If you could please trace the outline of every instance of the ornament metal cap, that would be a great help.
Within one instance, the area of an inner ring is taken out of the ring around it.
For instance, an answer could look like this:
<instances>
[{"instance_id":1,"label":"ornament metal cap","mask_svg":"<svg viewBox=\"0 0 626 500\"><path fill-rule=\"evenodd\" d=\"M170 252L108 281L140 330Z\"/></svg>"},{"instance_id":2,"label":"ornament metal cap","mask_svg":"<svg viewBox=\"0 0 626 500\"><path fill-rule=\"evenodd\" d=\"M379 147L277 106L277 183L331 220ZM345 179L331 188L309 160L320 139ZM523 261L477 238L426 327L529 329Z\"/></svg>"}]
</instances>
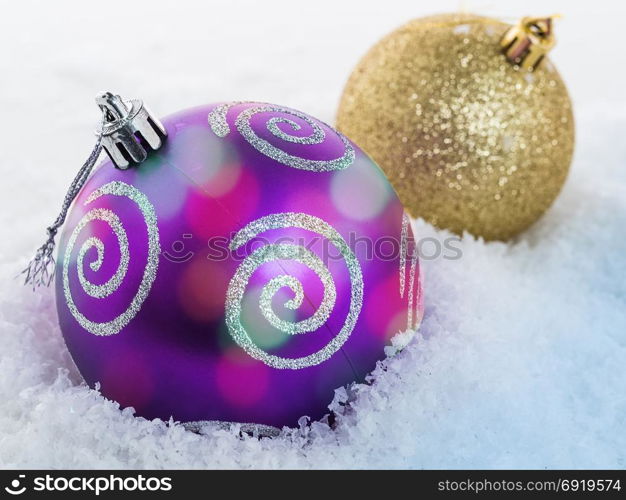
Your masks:
<instances>
[{"instance_id":1,"label":"ornament metal cap","mask_svg":"<svg viewBox=\"0 0 626 500\"><path fill-rule=\"evenodd\" d=\"M161 122L148 111L141 100L135 99L124 101L119 95L115 95L109 92L103 92L96 97L96 102L104 114L104 124L101 132L102 138L102 146L116 167L123 170L145 161L148 155L148 149L158 150L162 145L167 133Z\"/></svg>"},{"instance_id":2,"label":"ornament metal cap","mask_svg":"<svg viewBox=\"0 0 626 500\"><path fill-rule=\"evenodd\" d=\"M548 17L523 17L518 24L512 27L506 32L501 41L501 46L505 55L509 61L528 71L533 71L541 62L545 56L554 46L556 42L553 30L553 20L558 16L552 16Z\"/></svg>"}]
</instances>

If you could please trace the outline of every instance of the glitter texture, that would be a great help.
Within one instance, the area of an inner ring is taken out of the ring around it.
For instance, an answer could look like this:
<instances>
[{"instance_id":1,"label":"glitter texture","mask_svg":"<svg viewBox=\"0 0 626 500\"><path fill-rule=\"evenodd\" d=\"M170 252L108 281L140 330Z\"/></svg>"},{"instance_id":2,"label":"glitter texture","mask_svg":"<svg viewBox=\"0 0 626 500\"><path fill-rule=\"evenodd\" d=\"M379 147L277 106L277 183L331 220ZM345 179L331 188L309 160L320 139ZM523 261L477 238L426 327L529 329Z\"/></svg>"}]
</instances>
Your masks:
<instances>
[{"instance_id":1,"label":"glitter texture","mask_svg":"<svg viewBox=\"0 0 626 500\"><path fill-rule=\"evenodd\" d=\"M320 258L304 247L290 244L270 244L256 250L242 262L229 284L226 300L226 324L233 338L250 356L263 362L269 366L280 369L299 369L320 364L337 352L350 336L358 318L362 306L363 296L363 279L360 264L346 242L336 230L319 218L302 213L278 213L263 217L252 222L240 230L234 237L230 245L230 250L236 250L259 234L272 229L293 227L312 231L329 239L342 255L348 269L351 285L351 300L348 316L339 333L327 344L317 352L298 358L286 358L270 354L257 347L241 323L242 303L246 287L251 276L260 266L268 262L278 260L292 260L302 263L314 271L324 286L324 294L321 304L311 317L299 322L293 323L282 320L272 311L272 298L281 287L288 286L296 296L285 305L293 310L302 304L304 293L301 283L294 277L285 274L274 278L263 288L260 301L260 307L263 315L274 327L288 334L315 332L325 323L332 311L336 298L336 291L332 276Z\"/></svg>"},{"instance_id":2,"label":"glitter texture","mask_svg":"<svg viewBox=\"0 0 626 500\"><path fill-rule=\"evenodd\" d=\"M227 122L226 117L229 109L237 105L245 103L243 101L235 101L215 107L208 116L208 121L211 129L218 137L222 138L229 134L230 128Z\"/></svg>"},{"instance_id":3,"label":"glitter texture","mask_svg":"<svg viewBox=\"0 0 626 500\"><path fill-rule=\"evenodd\" d=\"M77 262L79 279L83 291L92 297L103 299L115 292L119 287L128 269L129 257L128 239L119 217L109 210L96 208L87 212L75 227L67 243L63 260L63 290L68 308L74 317L83 328L93 334L106 336L116 334L134 318L148 294L156 276L160 248L156 215L153 207L144 194L126 183L115 181L104 185L90 194L85 203L86 206L104 195L126 196L138 205L148 230L148 259L138 291L125 311L112 320L100 323L89 320L78 309L73 299L69 284L69 266L74 245L79 234L91 221L98 220L108 223L115 234L120 248L120 263L113 277L101 285L94 285L85 278L83 270L84 257L88 249L95 247L98 253L97 258L90 266L93 271L99 270L104 260L104 245L101 240L95 237L88 238L79 250Z\"/></svg>"},{"instance_id":4,"label":"glitter texture","mask_svg":"<svg viewBox=\"0 0 626 500\"><path fill-rule=\"evenodd\" d=\"M420 298L421 288L419 281L416 283L418 260L418 252L413 236L409 237L410 218L407 214L403 213L401 226L399 283L399 288L400 296L404 297L406 285L407 261L407 257L410 256L409 283L407 317L407 330L416 329L421 321L420 312L420 306L421 302Z\"/></svg>"},{"instance_id":5,"label":"glitter texture","mask_svg":"<svg viewBox=\"0 0 626 500\"><path fill-rule=\"evenodd\" d=\"M324 295L321 305L310 318L294 323L282 320L275 314L272 308L272 298L283 287L288 287L295 293L295 297L284 304L286 308L294 310L300 307L304 299L304 292L302 284L294 276L284 275L275 277L263 288L260 303L262 313L269 323L276 328L291 335L316 331L328 318L336 302L336 290L330 274L318 257L302 247L292 246L286 246L289 248L277 248L277 254L269 260L278 259L293 259L313 269L324 285Z\"/></svg>"},{"instance_id":6,"label":"glitter texture","mask_svg":"<svg viewBox=\"0 0 626 500\"><path fill-rule=\"evenodd\" d=\"M571 105L566 88L554 66L546 58L533 73L515 68L501 52L500 39L509 26L496 20L465 14L431 16L412 21L389 35L372 48L359 64L348 81L339 107L337 127L363 148L385 171L411 215L423 218L437 226L461 233L465 230L488 239L508 239L522 231L544 213L558 194L567 175L574 147L574 126Z\"/></svg>"},{"instance_id":7,"label":"glitter texture","mask_svg":"<svg viewBox=\"0 0 626 500\"><path fill-rule=\"evenodd\" d=\"M84 274L84 258L86 253L90 248L95 247L97 251L97 260L90 263L90 268L94 271L98 271L104 260L104 243L99 239L95 237L88 238L79 250L77 266L79 280L84 291L89 295L95 298L105 298L118 288L127 271L129 261L128 240L122 224L118 216L109 210L101 209L93 209L87 213L77 227L77 235L91 220L100 220L108 223L112 229L117 238L120 251L120 262L114 275L105 283L101 285L97 285L88 281Z\"/></svg>"},{"instance_id":8,"label":"glitter texture","mask_svg":"<svg viewBox=\"0 0 626 500\"><path fill-rule=\"evenodd\" d=\"M416 329L419 322L419 320L417 313L417 295L419 288L416 292L415 279L418 261L417 252L413 250L413 254L411 258L410 274L409 279L408 305L407 320L407 329Z\"/></svg>"},{"instance_id":9,"label":"glitter texture","mask_svg":"<svg viewBox=\"0 0 626 500\"><path fill-rule=\"evenodd\" d=\"M279 113L296 117L304 122L314 130L310 136L292 136L279 129L277 123L286 123L295 131L300 130L302 126L292 120L285 117L273 117L268 120L267 129L275 136L288 142L306 145L319 144L327 137L321 126L310 117L297 111L286 108L269 105L262 105L244 110L236 119L236 126L241 135L259 152L285 165L299 169L319 172L339 170L345 169L355 161L355 152L350 142L340 133L327 126L342 142L345 150L343 155L339 158L330 160L313 160L289 154L256 135L250 123L252 116L258 113ZM241 103L235 102L218 106L209 114L208 121L214 133L219 137L225 137L231 130L225 118L229 109Z\"/></svg>"},{"instance_id":10,"label":"glitter texture","mask_svg":"<svg viewBox=\"0 0 626 500\"><path fill-rule=\"evenodd\" d=\"M215 103L180 111L161 120L169 136L161 149L135 168L121 171L107 159L96 168L77 196L60 236L55 286L59 321L66 345L86 383L123 407L133 407L136 416L195 424L207 421L236 422L260 435L266 431L253 425L298 427L302 415L314 421L324 418L337 388L365 381L382 359L399 349L395 334L404 331L409 307L410 256L404 259L406 292L401 296L398 287L399 255L385 247L362 245L362 241L381 242L406 240L407 250L415 244L408 219L401 237L404 208L379 168L362 150L319 120L293 110L243 112L254 109L285 109L276 105L254 102L229 104ZM292 168L253 147L237 126L247 122L257 136L297 158L331 162L353 152L351 163L338 170L321 171ZM419 291L420 267L414 273L415 286ZM404 332L406 342L414 332Z\"/></svg>"},{"instance_id":11,"label":"glitter texture","mask_svg":"<svg viewBox=\"0 0 626 500\"><path fill-rule=\"evenodd\" d=\"M405 212L402 217L401 236L400 259L399 286L400 296L404 297L406 278L405 274L406 272L406 259L408 248L408 230L410 223L408 215Z\"/></svg>"},{"instance_id":12,"label":"glitter texture","mask_svg":"<svg viewBox=\"0 0 626 500\"><path fill-rule=\"evenodd\" d=\"M198 421L182 423L185 429L192 432L201 433L207 427L215 427L221 430L230 431L234 429L239 429L240 433L254 435L260 437L276 437L280 435L281 429L271 426L259 424L251 423L227 422L223 421L211 420L213 421Z\"/></svg>"}]
</instances>

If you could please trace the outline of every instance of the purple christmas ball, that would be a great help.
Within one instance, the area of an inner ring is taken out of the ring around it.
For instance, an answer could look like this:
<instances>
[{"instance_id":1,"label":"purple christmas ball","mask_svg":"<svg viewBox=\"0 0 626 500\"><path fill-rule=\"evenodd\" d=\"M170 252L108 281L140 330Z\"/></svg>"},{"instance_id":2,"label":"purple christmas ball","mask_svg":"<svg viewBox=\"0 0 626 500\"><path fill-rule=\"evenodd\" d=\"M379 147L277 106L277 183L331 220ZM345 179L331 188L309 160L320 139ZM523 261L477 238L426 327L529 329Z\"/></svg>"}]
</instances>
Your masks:
<instances>
[{"instance_id":1,"label":"purple christmas ball","mask_svg":"<svg viewBox=\"0 0 626 500\"><path fill-rule=\"evenodd\" d=\"M395 333L415 329L422 315L419 267L410 225L401 205L381 170L351 141L327 125L297 111L273 105L254 103L212 104L180 112L162 120L168 134L165 145L137 167L121 171L106 160L83 187L69 215L60 241L56 283L57 305L62 332L75 363L89 386L99 383L102 395L134 408L139 416L188 422L217 421L294 426L302 415L317 419L327 413L336 388L365 378L385 356L384 348Z\"/></svg>"}]
</instances>

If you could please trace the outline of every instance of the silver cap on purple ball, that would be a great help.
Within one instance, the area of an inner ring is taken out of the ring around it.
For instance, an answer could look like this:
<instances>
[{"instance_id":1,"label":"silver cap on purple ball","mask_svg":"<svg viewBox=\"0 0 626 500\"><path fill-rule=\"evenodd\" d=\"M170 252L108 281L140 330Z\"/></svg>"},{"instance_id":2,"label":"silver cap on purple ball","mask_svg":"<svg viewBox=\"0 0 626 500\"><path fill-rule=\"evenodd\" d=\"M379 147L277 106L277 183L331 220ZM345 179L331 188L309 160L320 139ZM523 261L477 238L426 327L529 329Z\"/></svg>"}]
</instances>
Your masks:
<instances>
[{"instance_id":1,"label":"silver cap on purple ball","mask_svg":"<svg viewBox=\"0 0 626 500\"><path fill-rule=\"evenodd\" d=\"M96 102L103 112L105 118L102 130L102 146L116 167L124 170L133 165L141 163L147 159L148 149L158 150L162 145L167 133L161 122L148 111L141 100L133 99L125 101L118 95L106 91L96 97Z\"/></svg>"}]
</instances>

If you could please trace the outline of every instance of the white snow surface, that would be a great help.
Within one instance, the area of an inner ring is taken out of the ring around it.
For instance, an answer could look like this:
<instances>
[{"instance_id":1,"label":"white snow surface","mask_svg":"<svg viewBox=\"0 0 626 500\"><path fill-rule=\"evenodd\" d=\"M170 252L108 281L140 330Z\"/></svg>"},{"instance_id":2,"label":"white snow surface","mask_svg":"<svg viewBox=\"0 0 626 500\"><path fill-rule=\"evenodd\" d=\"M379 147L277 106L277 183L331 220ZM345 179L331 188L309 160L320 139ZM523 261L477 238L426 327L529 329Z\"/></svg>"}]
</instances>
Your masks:
<instances>
[{"instance_id":1,"label":"white snow surface","mask_svg":"<svg viewBox=\"0 0 626 500\"><path fill-rule=\"evenodd\" d=\"M626 468L626 173L626 105L621 55L623 6L616 2L581 3L532 1L464 4L470 11L514 20L520 15L562 12L553 60L570 86L577 117L577 146L570 178L554 206L533 228L511 243L485 243L465 234L461 243L463 258L423 260L426 315L415 341L376 370L373 384L355 387L356 398L333 431L323 424L284 431L277 439L240 438L237 432L208 427L201 436L184 430L179 424L141 419L84 385L65 348L57 322L52 289L33 292L14 279L44 236L44 227L54 219L68 184L90 150L97 116L92 97L101 90L111 90L130 97L141 97L160 115L202 103L225 100L259 100L292 106L332 123L341 88L356 61L376 39L412 17L459 8L458 2L286 2L196 2L181 0L174 2L14 2L4 7L0 22L0 176L0 466L22 468L402 468ZM445 238L449 235L418 220L413 225L419 237ZM338 389L333 408L347 396L344 389Z\"/></svg>"}]
</instances>

